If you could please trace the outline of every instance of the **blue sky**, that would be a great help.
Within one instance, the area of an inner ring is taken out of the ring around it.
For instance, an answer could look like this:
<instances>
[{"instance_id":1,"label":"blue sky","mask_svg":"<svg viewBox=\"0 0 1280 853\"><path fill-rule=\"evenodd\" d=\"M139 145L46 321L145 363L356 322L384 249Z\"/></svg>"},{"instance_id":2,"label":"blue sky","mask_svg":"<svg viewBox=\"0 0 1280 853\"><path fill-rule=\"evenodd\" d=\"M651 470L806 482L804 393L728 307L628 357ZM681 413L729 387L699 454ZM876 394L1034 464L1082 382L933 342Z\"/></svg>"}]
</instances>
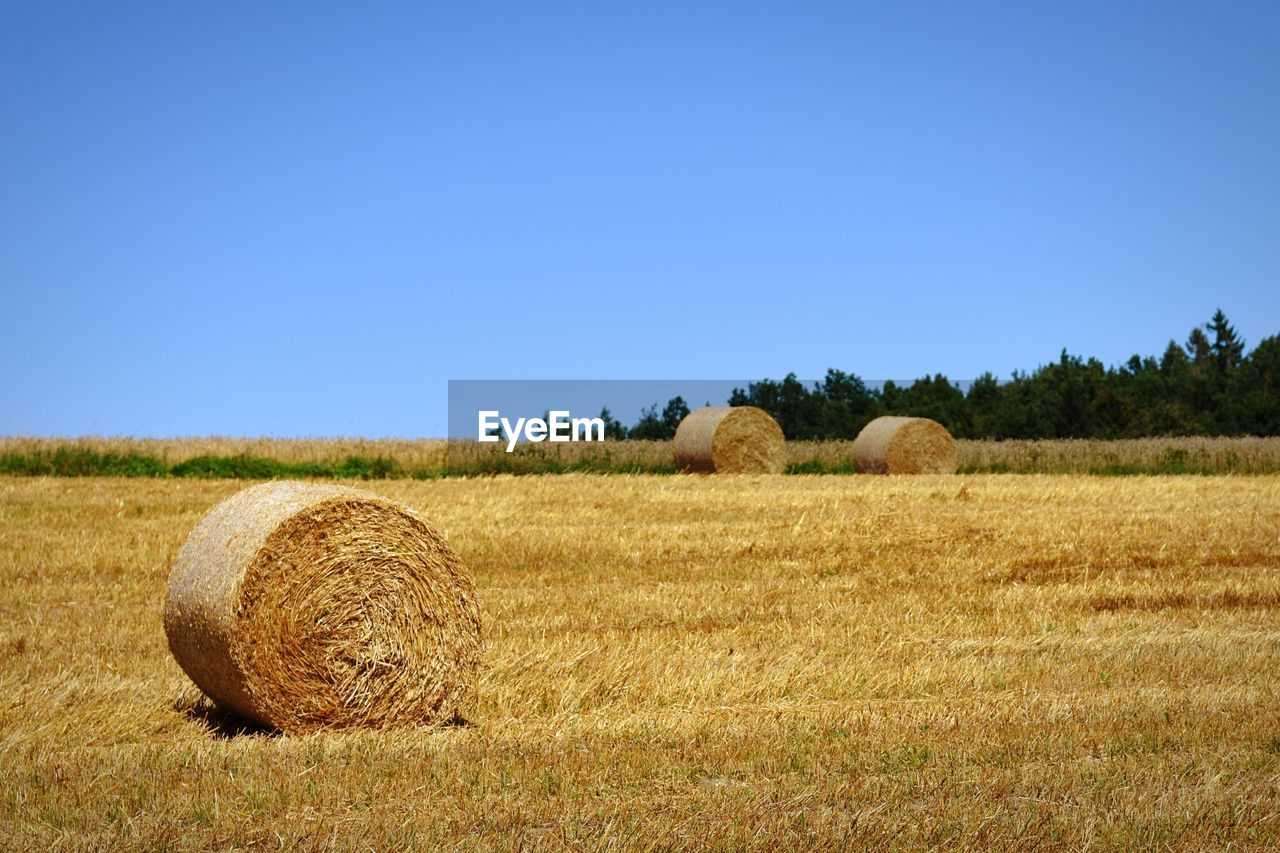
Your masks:
<instances>
[{"instance_id":1,"label":"blue sky","mask_svg":"<svg viewBox=\"0 0 1280 853\"><path fill-rule=\"evenodd\" d=\"M1221 306L1251 345L1280 329L1280 3L1238 3L426 4L63 4L12 2L0 12L0 431L5 434L443 435L448 378L818 377L831 365L874 379L942 371L955 378L1032 368L1066 349L1112 362L1161 349Z\"/></svg>"}]
</instances>

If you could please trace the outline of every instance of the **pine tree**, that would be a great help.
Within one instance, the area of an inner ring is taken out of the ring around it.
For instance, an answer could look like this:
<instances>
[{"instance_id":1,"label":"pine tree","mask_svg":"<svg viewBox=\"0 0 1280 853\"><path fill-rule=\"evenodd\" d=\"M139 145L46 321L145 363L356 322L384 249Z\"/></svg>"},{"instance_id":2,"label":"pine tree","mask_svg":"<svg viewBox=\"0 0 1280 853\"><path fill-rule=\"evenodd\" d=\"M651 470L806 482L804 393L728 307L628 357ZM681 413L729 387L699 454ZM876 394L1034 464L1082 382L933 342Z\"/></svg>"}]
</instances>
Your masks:
<instances>
[{"instance_id":1,"label":"pine tree","mask_svg":"<svg viewBox=\"0 0 1280 853\"><path fill-rule=\"evenodd\" d=\"M615 418L611 414L607 407L602 408L599 418L604 422L604 434L606 439L612 439L621 440L627 438L627 430L625 426Z\"/></svg>"},{"instance_id":2,"label":"pine tree","mask_svg":"<svg viewBox=\"0 0 1280 853\"><path fill-rule=\"evenodd\" d=\"M662 413L662 424L670 431L672 438L680 422L691 412L681 395L669 400Z\"/></svg>"},{"instance_id":3,"label":"pine tree","mask_svg":"<svg viewBox=\"0 0 1280 853\"><path fill-rule=\"evenodd\" d=\"M628 431L627 437L632 440L662 440L669 437L665 427L657 411L657 403L642 409L641 418Z\"/></svg>"},{"instance_id":4,"label":"pine tree","mask_svg":"<svg viewBox=\"0 0 1280 853\"><path fill-rule=\"evenodd\" d=\"M1210 353L1216 366L1223 373L1239 367L1243 359L1244 351L1244 341L1238 337L1235 329L1231 326L1222 310L1218 309L1206 327L1213 335L1213 340L1210 346Z\"/></svg>"},{"instance_id":5,"label":"pine tree","mask_svg":"<svg viewBox=\"0 0 1280 853\"><path fill-rule=\"evenodd\" d=\"M1202 328L1198 326L1191 330L1185 348L1188 355L1193 363L1198 367L1203 367L1209 363L1212 353L1212 345Z\"/></svg>"},{"instance_id":6,"label":"pine tree","mask_svg":"<svg viewBox=\"0 0 1280 853\"><path fill-rule=\"evenodd\" d=\"M1188 357L1186 353L1174 340L1170 340L1166 349L1159 363L1160 372L1166 377L1181 377L1188 365Z\"/></svg>"}]
</instances>

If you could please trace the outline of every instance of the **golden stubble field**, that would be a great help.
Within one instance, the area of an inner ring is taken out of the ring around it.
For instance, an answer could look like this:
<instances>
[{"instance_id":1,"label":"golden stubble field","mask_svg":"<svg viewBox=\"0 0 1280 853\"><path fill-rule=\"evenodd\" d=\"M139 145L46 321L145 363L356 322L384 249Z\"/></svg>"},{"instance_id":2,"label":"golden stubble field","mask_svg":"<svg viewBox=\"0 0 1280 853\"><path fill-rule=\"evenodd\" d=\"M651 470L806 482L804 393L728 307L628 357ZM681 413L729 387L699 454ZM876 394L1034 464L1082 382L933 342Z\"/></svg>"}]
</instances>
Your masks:
<instances>
[{"instance_id":1,"label":"golden stubble field","mask_svg":"<svg viewBox=\"0 0 1280 853\"><path fill-rule=\"evenodd\" d=\"M0 478L0 842L11 848L438 847L516 848L967 847L1273 847L1280 845L1280 477L678 477L572 475L381 482L362 486L409 504L438 525L474 572L487 617L487 670L457 727L285 737L243 730L209 710L168 654L160 622L165 580L177 548L205 510L246 483L160 480Z\"/></svg>"}]
</instances>

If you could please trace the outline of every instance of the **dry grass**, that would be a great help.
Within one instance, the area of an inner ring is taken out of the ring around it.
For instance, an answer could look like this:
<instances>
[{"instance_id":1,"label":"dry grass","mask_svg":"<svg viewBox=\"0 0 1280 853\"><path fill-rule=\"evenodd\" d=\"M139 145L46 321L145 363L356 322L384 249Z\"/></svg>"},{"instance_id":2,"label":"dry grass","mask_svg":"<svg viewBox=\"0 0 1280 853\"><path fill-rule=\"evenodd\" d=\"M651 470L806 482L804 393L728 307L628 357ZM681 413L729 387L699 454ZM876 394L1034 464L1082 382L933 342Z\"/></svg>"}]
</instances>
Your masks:
<instances>
[{"instance_id":1,"label":"dry grass","mask_svg":"<svg viewBox=\"0 0 1280 853\"><path fill-rule=\"evenodd\" d=\"M1280 480L1273 478L883 477L681 478L572 476L379 482L371 490L411 505L441 528L473 572L487 616L488 667L458 727L280 737L249 731L211 713L167 652L161 621L165 577L181 542L205 511L244 483L209 481L0 478L0 822L7 847L192 848L259 846L744 847L954 846L1277 847L1280 842Z\"/></svg>"},{"instance_id":2,"label":"dry grass","mask_svg":"<svg viewBox=\"0 0 1280 853\"><path fill-rule=\"evenodd\" d=\"M1266 437L1189 437L1112 440L1065 439L1061 440L957 441L959 470L963 471L1082 474L1091 473L1171 472L1261 474L1280 474L1280 436Z\"/></svg>"},{"instance_id":3,"label":"dry grass","mask_svg":"<svg viewBox=\"0 0 1280 853\"><path fill-rule=\"evenodd\" d=\"M578 466L602 471L675 472L675 457L671 441L611 441L599 443L524 444L508 455L503 445L426 439L275 439L189 438L169 439L0 437L0 455L48 454L67 448L122 455L141 454L174 465L199 457L254 457L292 465L318 464L337 465L349 458L394 460L401 475L437 474L447 467L455 472L482 473L503 470L517 473ZM1184 437L1117 440L956 441L960 473L1035 473L1068 474L1197 473L1280 474L1280 437ZM853 441L787 442L788 464L795 471L851 473L854 469Z\"/></svg>"},{"instance_id":4,"label":"dry grass","mask_svg":"<svg viewBox=\"0 0 1280 853\"><path fill-rule=\"evenodd\" d=\"M0 437L0 453L50 453L65 447L84 448L98 453L139 454L155 457L170 465L205 456L229 457L250 456L289 464L338 463L349 457L394 459L408 470L437 470L442 467L447 443L444 439L283 438L192 437L170 438L89 437Z\"/></svg>"},{"instance_id":5,"label":"dry grass","mask_svg":"<svg viewBox=\"0 0 1280 853\"><path fill-rule=\"evenodd\" d=\"M956 441L957 470L963 473L1100 474L1226 473L1252 475L1280 473L1280 437L1179 437L1116 440ZM670 441L625 441L593 444L575 443L522 445L509 455L499 445L470 442L450 442L447 453L450 467L456 471L484 472L500 466L516 472L537 470L549 461L564 466L588 464L601 470L624 470L651 471L674 470L674 454ZM788 464L791 471L822 473L852 473L856 467L852 441L787 442Z\"/></svg>"}]
</instances>

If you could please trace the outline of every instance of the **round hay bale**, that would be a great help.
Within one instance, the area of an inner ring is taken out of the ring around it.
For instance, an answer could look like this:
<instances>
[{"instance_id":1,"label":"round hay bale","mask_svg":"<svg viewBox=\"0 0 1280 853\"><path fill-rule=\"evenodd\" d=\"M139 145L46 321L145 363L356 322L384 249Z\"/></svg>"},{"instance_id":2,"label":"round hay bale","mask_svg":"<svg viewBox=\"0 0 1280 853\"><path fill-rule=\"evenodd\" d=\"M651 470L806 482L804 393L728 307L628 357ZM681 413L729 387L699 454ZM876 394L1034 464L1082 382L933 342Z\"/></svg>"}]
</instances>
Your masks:
<instances>
[{"instance_id":1,"label":"round hay bale","mask_svg":"<svg viewBox=\"0 0 1280 853\"><path fill-rule=\"evenodd\" d=\"M716 473L782 473L786 463L786 443L782 430L772 417L759 408L747 406L730 407L708 406L692 412L681 421L675 434L674 447L677 467L682 471Z\"/></svg>"},{"instance_id":2,"label":"round hay bale","mask_svg":"<svg viewBox=\"0 0 1280 853\"><path fill-rule=\"evenodd\" d=\"M895 474L953 474L956 468L956 449L954 439L940 423L928 418L884 416L873 420L860 431L852 446L856 470L860 473Z\"/></svg>"},{"instance_id":3,"label":"round hay bale","mask_svg":"<svg viewBox=\"0 0 1280 853\"><path fill-rule=\"evenodd\" d=\"M163 620L170 649L185 672L219 706L242 717L291 733L333 727L433 723L449 720L476 678L482 646L475 588L459 558L431 526L400 505L357 490L328 485L280 481L249 487L214 507L187 538L170 572Z\"/></svg>"}]
</instances>

